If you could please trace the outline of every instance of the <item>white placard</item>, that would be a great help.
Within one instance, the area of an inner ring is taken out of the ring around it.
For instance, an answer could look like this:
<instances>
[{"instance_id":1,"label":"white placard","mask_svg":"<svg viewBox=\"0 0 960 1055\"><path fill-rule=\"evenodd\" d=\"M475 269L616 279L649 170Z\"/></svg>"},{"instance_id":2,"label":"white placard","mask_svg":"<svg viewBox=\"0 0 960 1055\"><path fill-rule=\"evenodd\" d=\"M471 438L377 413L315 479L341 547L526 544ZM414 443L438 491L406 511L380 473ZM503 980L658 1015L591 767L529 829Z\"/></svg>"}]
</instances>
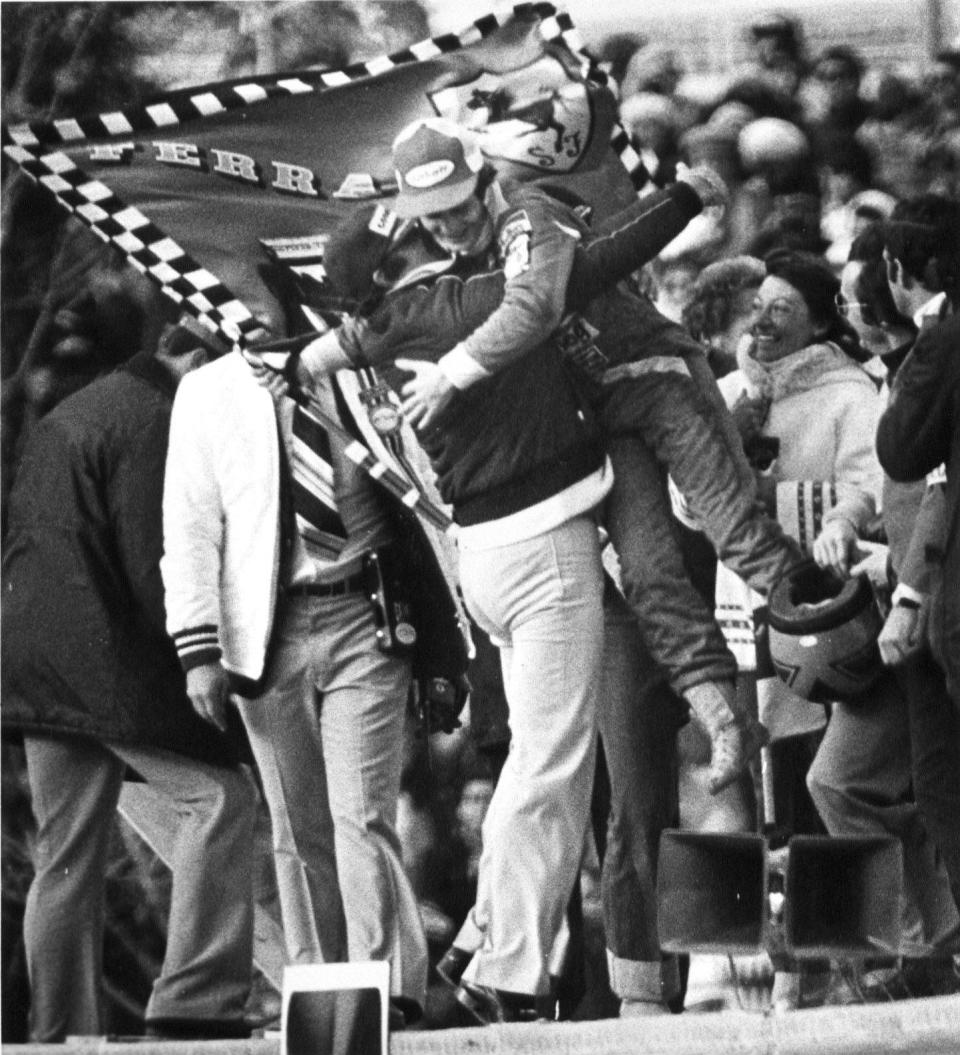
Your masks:
<instances>
[{"instance_id":1,"label":"white placard","mask_svg":"<svg viewBox=\"0 0 960 1055\"><path fill-rule=\"evenodd\" d=\"M289 966L284 969L282 994L281 1055L387 1055L388 1033L389 966L386 961L358 962Z\"/></svg>"}]
</instances>

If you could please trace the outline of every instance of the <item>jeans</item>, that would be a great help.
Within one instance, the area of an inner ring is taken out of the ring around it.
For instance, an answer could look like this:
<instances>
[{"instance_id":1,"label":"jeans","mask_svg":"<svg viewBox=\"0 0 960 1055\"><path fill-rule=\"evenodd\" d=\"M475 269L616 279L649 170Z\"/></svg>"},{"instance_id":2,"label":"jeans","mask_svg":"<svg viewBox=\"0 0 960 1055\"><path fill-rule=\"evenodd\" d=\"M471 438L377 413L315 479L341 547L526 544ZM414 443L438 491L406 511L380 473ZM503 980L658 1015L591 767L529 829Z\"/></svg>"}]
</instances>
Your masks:
<instances>
[{"instance_id":1,"label":"jeans","mask_svg":"<svg viewBox=\"0 0 960 1055\"><path fill-rule=\"evenodd\" d=\"M760 504L753 472L746 460L740 438L703 355L666 358L672 368L651 370L639 377L620 380L606 387L600 403L601 422L614 471L614 486L607 503L606 524L619 557L624 593L637 616L648 648L669 675L673 689L680 693L690 686L712 680L734 680L737 666L715 621L713 611L694 590L684 565L681 544L663 488L662 474L668 471L723 563L763 594L801 556L798 549Z\"/></svg>"},{"instance_id":2,"label":"jeans","mask_svg":"<svg viewBox=\"0 0 960 1055\"><path fill-rule=\"evenodd\" d=\"M911 791L910 721L902 693L894 673L887 670L863 702L834 704L825 735L807 775L807 786L828 831L833 836L890 834L902 840L904 861L903 940L901 951L904 955L925 955L960 936L960 917L954 904L947 875Z\"/></svg>"},{"instance_id":3,"label":"jeans","mask_svg":"<svg viewBox=\"0 0 960 1055\"><path fill-rule=\"evenodd\" d=\"M657 1002L673 999L680 989L676 957L661 958L657 921L657 865L660 835L664 828L679 826L676 736L684 707L670 692L661 674L641 644L637 623L622 599L611 586L607 592L604 666L598 710L600 734L610 779L611 808L601 875L601 898L611 989L621 999Z\"/></svg>"},{"instance_id":4,"label":"jeans","mask_svg":"<svg viewBox=\"0 0 960 1055\"><path fill-rule=\"evenodd\" d=\"M59 1042L69 1034L90 1035L104 1031L100 1016L105 884L112 826L127 764L167 797L179 821L172 871L173 877L166 951L146 1009L146 1020L169 1019L214 1025L241 1035L252 973L253 909L250 863L256 791L248 776L240 770L212 766L164 750L97 743L91 740L49 738L26 734L25 751L37 832L34 878L25 908L24 933L31 990L30 1032L33 1043Z\"/></svg>"},{"instance_id":5,"label":"jeans","mask_svg":"<svg viewBox=\"0 0 960 1055\"><path fill-rule=\"evenodd\" d=\"M589 817L596 751L596 699L603 649L602 580L597 527L590 516L581 516L535 538L501 547L460 553L461 583L471 616L499 648L513 738L484 822L476 906L470 916L484 938L465 974L466 979L516 993L545 994L549 991L550 958L579 869Z\"/></svg>"},{"instance_id":6,"label":"jeans","mask_svg":"<svg viewBox=\"0 0 960 1055\"><path fill-rule=\"evenodd\" d=\"M428 954L418 906L404 868L395 825L401 773L404 717L410 674L409 662L378 651L372 612L363 595L288 599L279 617L278 640L267 674L268 689L259 698L239 701L271 816L279 898L290 963L385 960L391 964L391 995L424 1004Z\"/></svg>"}]
</instances>

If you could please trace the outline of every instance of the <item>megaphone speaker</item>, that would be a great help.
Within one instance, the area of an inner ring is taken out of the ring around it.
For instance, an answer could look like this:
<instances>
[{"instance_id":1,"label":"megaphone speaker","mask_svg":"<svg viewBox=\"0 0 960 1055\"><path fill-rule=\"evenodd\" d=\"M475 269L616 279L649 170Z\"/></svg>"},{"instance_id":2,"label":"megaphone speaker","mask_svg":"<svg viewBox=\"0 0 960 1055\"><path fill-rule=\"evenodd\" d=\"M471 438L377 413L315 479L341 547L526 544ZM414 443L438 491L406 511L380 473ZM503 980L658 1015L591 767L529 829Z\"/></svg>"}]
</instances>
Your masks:
<instances>
[{"instance_id":1,"label":"megaphone speaker","mask_svg":"<svg viewBox=\"0 0 960 1055\"><path fill-rule=\"evenodd\" d=\"M760 951L763 947L767 895L766 842L762 836L748 833L716 834L666 830L661 834L658 873L658 922L661 946L665 951L748 954Z\"/></svg>"},{"instance_id":2,"label":"megaphone speaker","mask_svg":"<svg viewBox=\"0 0 960 1055\"><path fill-rule=\"evenodd\" d=\"M852 958L897 954L900 940L900 904L903 882L902 846L893 836L832 837L828 836L795 836L789 841L786 874L784 938L787 951L796 958Z\"/></svg>"}]
</instances>

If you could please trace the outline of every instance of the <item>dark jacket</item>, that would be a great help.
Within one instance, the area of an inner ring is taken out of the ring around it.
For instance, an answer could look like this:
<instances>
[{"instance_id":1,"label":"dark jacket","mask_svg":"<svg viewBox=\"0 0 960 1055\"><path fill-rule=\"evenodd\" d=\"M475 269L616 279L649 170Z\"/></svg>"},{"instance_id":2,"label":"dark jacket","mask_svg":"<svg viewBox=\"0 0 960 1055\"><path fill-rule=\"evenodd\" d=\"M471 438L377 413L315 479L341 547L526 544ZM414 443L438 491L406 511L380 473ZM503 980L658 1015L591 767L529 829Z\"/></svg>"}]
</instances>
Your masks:
<instances>
[{"instance_id":1,"label":"dark jacket","mask_svg":"<svg viewBox=\"0 0 960 1055\"><path fill-rule=\"evenodd\" d=\"M0 717L4 731L79 735L109 742L169 749L210 763L233 763L236 750L211 726L196 715L185 692L185 678L164 627L163 589L159 569L162 546L161 505L165 457L175 380L152 356L138 355L117 372L97 380L59 405L39 422L28 443L12 490L3 561L2 707Z\"/></svg>"},{"instance_id":2,"label":"dark jacket","mask_svg":"<svg viewBox=\"0 0 960 1055\"><path fill-rule=\"evenodd\" d=\"M894 480L906 481L918 479L945 463L947 468L945 551L943 558L943 581L942 650L954 696L960 689L960 313L926 322L912 350L896 375L889 404L879 423L877 439L878 456L884 469Z\"/></svg>"}]
</instances>

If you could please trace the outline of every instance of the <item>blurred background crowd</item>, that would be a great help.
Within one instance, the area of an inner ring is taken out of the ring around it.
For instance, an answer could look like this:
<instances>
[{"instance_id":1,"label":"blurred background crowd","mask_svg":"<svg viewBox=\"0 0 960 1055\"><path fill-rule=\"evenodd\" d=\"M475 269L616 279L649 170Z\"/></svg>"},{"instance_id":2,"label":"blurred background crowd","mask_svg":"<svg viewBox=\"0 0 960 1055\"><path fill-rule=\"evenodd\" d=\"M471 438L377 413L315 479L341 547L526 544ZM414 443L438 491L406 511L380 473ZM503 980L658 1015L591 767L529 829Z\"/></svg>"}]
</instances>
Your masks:
<instances>
[{"instance_id":1,"label":"blurred background crowd","mask_svg":"<svg viewBox=\"0 0 960 1055\"><path fill-rule=\"evenodd\" d=\"M706 210L644 270L643 286L660 310L703 342L717 378L733 370L768 252L779 247L813 251L840 273L855 239L871 223L888 217L898 201L929 191L955 198L960 190L960 43L953 44L949 4L894 4L895 19L882 3L862 5L842 17L867 16L857 28L810 6L776 12L745 4L730 5L721 42L706 48L697 18L674 18L669 38L657 33L653 11L635 26L622 19L616 32L580 25L590 49L618 85L621 118L656 183L670 183L679 164L710 164L732 192L728 210ZM161 90L207 81L300 68L336 68L394 51L439 32L439 3L332 2L318 3L4 3L1 10L3 121L44 120L136 103ZM2 245L2 481L4 505L31 424L71 393L149 343L154 319L144 281L4 162ZM405 856L435 953L444 950L474 899L480 827L509 735L496 658L483 638L473 672L474 720L452 735L418 738L411 724L400 824ZM132 831L118 822L112 856L106 975L114 1032L134 1032L162 954L168 881L165 869ZM31 813L18 747L4 743L2 773L3 1041L25 1039L27 992L20 930L24 899L30 880ZM604 983L595 859L582 876L582 973L572 984L578 1018L616 1013ZM268 1018L277 995L264 983L258 995Z\"/></svg>"}]
</instances>

